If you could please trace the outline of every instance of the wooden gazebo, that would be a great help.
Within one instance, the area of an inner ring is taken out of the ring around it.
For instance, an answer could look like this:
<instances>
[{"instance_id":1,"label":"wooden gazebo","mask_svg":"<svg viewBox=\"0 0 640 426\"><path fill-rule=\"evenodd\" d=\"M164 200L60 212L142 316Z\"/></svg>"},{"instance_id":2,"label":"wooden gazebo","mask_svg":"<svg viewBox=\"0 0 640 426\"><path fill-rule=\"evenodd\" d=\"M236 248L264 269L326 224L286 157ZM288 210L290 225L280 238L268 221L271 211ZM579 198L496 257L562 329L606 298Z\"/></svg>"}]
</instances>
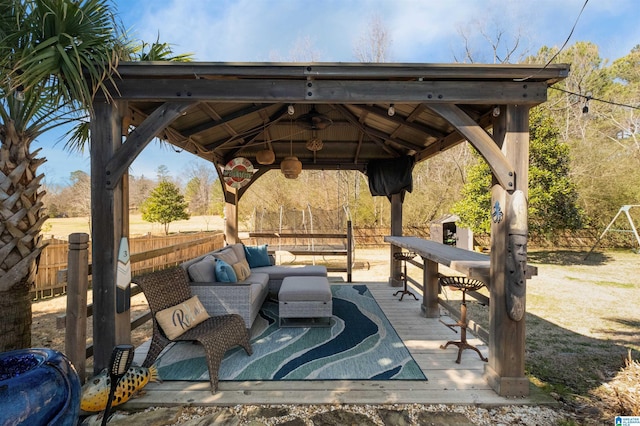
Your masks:
<instances>
[{"instance_id":1,"label":"wooden gazebo","mask_svg":"<svg viewBox=\"0 0 640 426\"><path fill-rule=\"evenodd\" d=\"M215 164L219 175L230 161L241 156L250 160L256 169L249 185L239 188L223 185L226 207L226 237L229 244L238 241L237 204L248 187L267 171L278 168L285 157L296 156L304 169L366 171L370 161L408 158L418 163L467 140L487 161L495 177L492 192L491 268L490 358L484 375L499 395L522 395L529 391L524 373L524 317L513 313L513 297L517 297L516 310L524 308L524 266L526 262L529 108L546 101L548 87L568 76L569 65L364 64L358 63L119 63L111 99L96 98L91 125L92 233L92 270L94 313L94 372L107 366L113 345L130 341L129 312L116 313L116 284L118 241L128 234L128 206L127 169L152 139L158 138ZM391 195L391 235L402 236L402 197L400 193ZM274 152L276 162L260 166L255 157L266 148ZM393 260L394 245L390 257L390 282L397 280L400 267ZM322 140L322 150L306 149L314 137Z\"/></svg>"}]
</instances>

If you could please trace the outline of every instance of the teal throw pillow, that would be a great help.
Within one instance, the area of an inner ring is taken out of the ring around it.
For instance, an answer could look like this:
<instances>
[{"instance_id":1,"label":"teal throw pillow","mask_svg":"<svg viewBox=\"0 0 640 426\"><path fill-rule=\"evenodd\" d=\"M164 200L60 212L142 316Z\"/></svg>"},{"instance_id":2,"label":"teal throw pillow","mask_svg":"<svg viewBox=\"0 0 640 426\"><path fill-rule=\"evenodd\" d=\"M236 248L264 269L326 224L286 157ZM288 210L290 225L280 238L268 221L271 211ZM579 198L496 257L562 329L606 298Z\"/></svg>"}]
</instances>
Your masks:
<instances>
[{"instance_id":1,"label":"teal throw pillow","mask_svg":"<svg viewBox=\"0 0 640 426\"><path fill-rule=\"evenodd\" d=\"M216 262L215 271L217 281L222 282L229 282L234 283L238 281L236 274L234 270L231 265L226 262L222 260L218 259Z\"/></svg>"},{"instance_id":2,"label":"teal throw pillow","mask_svg":"<svg viewBox=\"0 0 640 426\"><path fill-rule=\"evenodd\" d=\"M260 267L265 266L271 266L271 262L268 253L268 244L257 246L244 246L245 256L250 268Z\"/></svg>"}]
</instances>

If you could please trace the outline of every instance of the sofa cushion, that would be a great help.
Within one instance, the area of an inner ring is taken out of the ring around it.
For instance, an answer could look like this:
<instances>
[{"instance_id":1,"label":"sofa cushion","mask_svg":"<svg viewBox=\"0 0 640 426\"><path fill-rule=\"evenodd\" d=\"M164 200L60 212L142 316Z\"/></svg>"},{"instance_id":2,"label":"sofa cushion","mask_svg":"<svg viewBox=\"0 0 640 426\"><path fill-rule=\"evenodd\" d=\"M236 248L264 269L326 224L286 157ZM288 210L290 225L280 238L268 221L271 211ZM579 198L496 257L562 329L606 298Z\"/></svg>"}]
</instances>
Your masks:
<instances>
[{"instance_id":1,"label":"sofa cushion","mask_svg":"<svg viewBox=\"0 0 640 426\"><path fill-rule=\"evenodd\" d=\"M236 263L240 260L231 246L227 246L211 253L216 259L222 260L228 264L228 265L232 265Z\"/></svg>"},{"instance_id":2,"label":"sofa cushion","mask_svg":"<svg viewBox=\"0 0 640 426\"><path fill-rule=\"evenodd\" d=\"M246 259L245 255L244 246L242 243L236 243L229 246L234 253L237 259L237 261L245 260Z\"/></svg>"},{"instance_id":3,"label":"sofa cushion","mask_svg":"<svg viewBox=\"0 0 640 426\"><path fill-rule=\"evenodd\" d=\"M270 280L281 280L289 276L327 276L327 270L325 266L319 265L273 265L269 266L252 268L252 273L260 272L268 274Z\"/></svg>"},{"instance_id":4,"label":"sofa cushion","mask_svg":"<svg viewBox=\"0 0 640 426\"><path fill-rule=\"evenodd\" d=\"M266 266L271 266L271 263L268 252L268 244L257 246L244 246L245 256L250 267L252 268Z\"/></svg>"},{"instance_id":5,"label":"sofa cushion","mask_svg":"<svg viewBox=\"0 0 640 426\"><path fill-rule=\"evenodd\" d=\"M248 263L247 260L243 259L232 265L231 265L236 275L238 281L243 281L247 279L251 274L251 271Z\"/></svg>"},{"instance_id":6,"label":"sofa cushion","mask_svg":"<svg viewBox=\"0 0 640 426\"><path fill-rule=\"evenodd\" d=\"M197 296L194 296L184 302L157 312L156 319L160 327L168 338L172 340L178 337L188 330L196 326L210 317Z\"/></svg>"},{"instance_id":7,"label":"sofa cushion","mask_svg":"<svg viewBox=\"0 0 640 426\"><path fill-rule=\"evenodd\" d=\"M213 256L208 255L196 262L190 265L187 270L191 281L196 282L215 282L216 280L215 266L216 260Z\"/></svg>"},{"instance_id":8,"label":"sofa cushion","mask_svg":"<svg viewBox=\"0 0 640 426\"><path fill-rule=\"evenodd\" d=\"M221 259L217 259L215 269L216 277L217 281L224 282L237 282L238 280L237 276L232 266L228 263Z\"/></svg>"}]
</instances>

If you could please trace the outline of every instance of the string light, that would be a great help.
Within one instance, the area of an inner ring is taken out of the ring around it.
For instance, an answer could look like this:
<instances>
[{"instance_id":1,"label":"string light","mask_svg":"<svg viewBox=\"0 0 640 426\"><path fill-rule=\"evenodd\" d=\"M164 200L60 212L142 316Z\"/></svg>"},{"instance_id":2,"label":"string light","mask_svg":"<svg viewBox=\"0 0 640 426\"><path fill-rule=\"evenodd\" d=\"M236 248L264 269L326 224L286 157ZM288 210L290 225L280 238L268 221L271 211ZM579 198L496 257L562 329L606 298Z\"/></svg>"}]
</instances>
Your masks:
<instances>
[{"instance_id":1,"label":"string light","mask_svg":"<svg viewBox=\"0 0 640 426\"><path fill-rule=\"evenodd\" d=\"M572 95L582 98L586 100L586 102L593 100L594 101L606 103L612 105L623 107L640 110L640 106L636 106L625 104L619 103L598 98L591 96L591 92L589 92L585 95L573 92L552 86L549 88L560 91Z\"/></svg>"}]
</instances>

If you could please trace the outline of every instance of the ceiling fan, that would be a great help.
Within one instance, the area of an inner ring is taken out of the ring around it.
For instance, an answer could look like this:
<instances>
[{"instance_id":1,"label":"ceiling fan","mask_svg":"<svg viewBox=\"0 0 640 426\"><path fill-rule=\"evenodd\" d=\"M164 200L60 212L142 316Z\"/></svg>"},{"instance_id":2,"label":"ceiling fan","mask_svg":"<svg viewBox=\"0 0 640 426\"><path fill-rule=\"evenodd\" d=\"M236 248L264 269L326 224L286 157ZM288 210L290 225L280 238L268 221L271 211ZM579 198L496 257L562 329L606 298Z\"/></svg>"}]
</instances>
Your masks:
<instances>
[{"instance_id":1,"label":"ceiling fan","mask_svg":"<svg viewBox=\"0 0 640 426\"><path fill-rule=\"evenodd\" d=\"M297 118L295 120L296 125L305 129L310 130L320 130L324 129L328 127L333 123L331 119L325 115L318 112L314 105L308 113L304 114Z\"/></svg>"}]
</instances>

